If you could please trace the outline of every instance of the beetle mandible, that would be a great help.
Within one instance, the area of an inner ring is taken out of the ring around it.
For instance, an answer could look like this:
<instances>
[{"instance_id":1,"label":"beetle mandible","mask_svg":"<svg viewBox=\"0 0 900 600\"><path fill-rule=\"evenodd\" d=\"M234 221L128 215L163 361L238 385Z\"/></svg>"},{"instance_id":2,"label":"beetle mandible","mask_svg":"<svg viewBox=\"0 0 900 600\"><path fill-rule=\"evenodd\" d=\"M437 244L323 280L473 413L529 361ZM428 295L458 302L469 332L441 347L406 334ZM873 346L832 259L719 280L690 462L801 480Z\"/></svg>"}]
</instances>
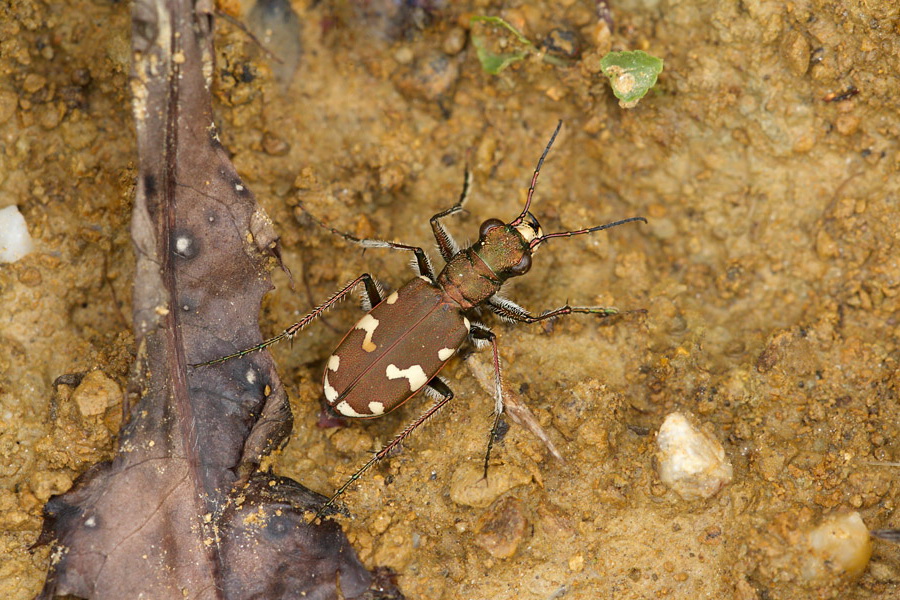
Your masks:
<instances>
[{"instance_id":1,"label":"beetle mandible","mask_svg":"<svg viewBox=\"0 0 900 600\"><path fill-rule=\"evenodd\" d=\"M560 121L537 163L522 212L509 223L492 217L481 224L477 242L462 250L440 221L461 211L471 186L468 170L463 191L455 205L431 217L430 224L445 266L438 274L422 248L383 240L361 239L329 227L310 214L318 224L345 239L367 248L389 248L413 252L418 276L386 297L368 272L358 276L308 315L281 333L253 347L196 366L215 364L260 350L297 333L362 283L365 288L364 303L368 311L347 333L327 361L322 385L327 404L338 414L352 418L373 418L391 412L425 387L438 400L392 439L334 493L318 512L318 517L365 471L387 455L413 431L452 399L454 394L438 373L467 339L477 345L491 344L495 377L495 414L484 463L485 475L503 409L501 362L495 333L475 320L477 308L485 308L509 322L534 323L573 313L594 314L604 318L618 313L615 308L564 306L535 315L498 293L507 280L528 273L535 250L549 239L587 234L635 221L647 222L643 217L633 217L603 225L578 230L544 234L536 218L529 211L541 167L560 130Z\"/></svg>"}]
</instances>

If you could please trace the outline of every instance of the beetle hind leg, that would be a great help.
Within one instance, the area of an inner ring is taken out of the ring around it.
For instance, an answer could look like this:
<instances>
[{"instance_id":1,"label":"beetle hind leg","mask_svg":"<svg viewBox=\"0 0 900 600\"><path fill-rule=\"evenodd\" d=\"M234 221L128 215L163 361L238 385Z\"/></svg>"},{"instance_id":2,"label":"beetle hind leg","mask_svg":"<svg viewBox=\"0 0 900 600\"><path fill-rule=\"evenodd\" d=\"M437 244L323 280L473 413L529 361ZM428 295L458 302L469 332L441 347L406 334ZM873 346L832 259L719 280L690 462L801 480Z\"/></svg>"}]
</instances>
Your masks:
<instances>
[{"instance_id":1,"label":"beetle hind leg","mask_svg":"<svg viewBox=\"0 0 900 600\"><path fill-rule=\"evenodd\" d=\"M256 352L263 350L272 345L285 339L291 340L297 333L349 294L358 284L363 283L370 302L378 303L381 299L380 292L377 284L370 274L364 273L346 285L327 300L315 308L301 320L293 324L279 334L256 345L213 360L199 363L193 363L189 365L194 368L218 364Z\"/></svg>"},{"instance_id":2,"label":"beetle hind leg","mask_svg":"<svg viewBox=\"0 0 900 600\"><path fill-rule=\"evenodd\" d=\"M445 382L436 376L427 382L428 388L439 396L438 400L380 450L365 464L358 470L343 484L334 493L318 511L315 518L317 519L323 516L334 503L337 498L341 495L370 468L376 463L386 457L405 439L417 428L431 417L454 397L453 392Z\"/></svg>"}]
</instances>

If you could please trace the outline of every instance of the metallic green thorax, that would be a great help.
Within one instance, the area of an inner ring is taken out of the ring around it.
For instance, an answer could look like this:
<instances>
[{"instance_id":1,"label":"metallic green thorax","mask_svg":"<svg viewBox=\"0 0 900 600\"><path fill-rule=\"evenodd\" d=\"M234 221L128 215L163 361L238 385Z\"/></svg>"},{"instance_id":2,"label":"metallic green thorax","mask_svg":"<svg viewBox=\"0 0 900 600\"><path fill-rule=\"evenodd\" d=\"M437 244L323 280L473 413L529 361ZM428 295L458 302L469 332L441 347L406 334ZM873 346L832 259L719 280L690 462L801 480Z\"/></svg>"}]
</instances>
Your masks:
<instances>
[{"instance_id":1,"label":"metallic green thorax","mask_svg":"<svg viewBox=\"0 0 900 600\"><path fill-rule=\"evenodd\" d=\"M541 230L535 218L528 213L528 221L516 227L496 219L489 219L482 224L479 239L474 245L460 252L453 257L438 276L437 282L444 292L464 309L472 308L481 304L498 292L507 279L527 273L531 265L531 256L534 250L530 245L532 240L541 236Z\"/></svg>"}]
</instances>

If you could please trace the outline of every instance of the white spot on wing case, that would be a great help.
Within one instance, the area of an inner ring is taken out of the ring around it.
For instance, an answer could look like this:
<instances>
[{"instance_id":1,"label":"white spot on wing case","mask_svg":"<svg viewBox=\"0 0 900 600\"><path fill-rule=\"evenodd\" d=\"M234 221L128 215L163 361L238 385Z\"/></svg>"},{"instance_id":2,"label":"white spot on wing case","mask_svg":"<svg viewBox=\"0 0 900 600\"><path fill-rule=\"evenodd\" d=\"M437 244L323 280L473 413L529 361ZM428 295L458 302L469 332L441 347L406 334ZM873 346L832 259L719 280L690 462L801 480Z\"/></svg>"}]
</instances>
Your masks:
<instances>
[{"instance_id":1,"label":"white spot on wing case","mask_svg":"<svg viewBox=\"0 0 900 600\"><path fill-rule=\"evenodd\" d=\"M332 355L329 359L327 364L327 368L332 371L337 372L339 368L340 364L340 357L336 355Z\"/></svg>"},{"instance_id":2,"label":"white spot on wing case","mask_svg":"<svg viewBox=\"0 0 900 600\"><path fill-rule=\"evenodd\" d=\"M413 365L406 369L399 369L395 364L389 364L386 369L386 377L391 380L401 378L408 378L410 386L410 391L415 392L427 383L427 377L421 366L417 365Z\"/></svg>"},{"instance_id":3,"label":"white spot on wing case","mask_svg":"<svg viewBox=\"0 0 900 600\"><path fill-rule=\"evenodd\" d=\"M324 393L327 401L331 404L337 399L339 395L337 391L334 387L330 385L328 378L327 372L325 373L323 386L324 388Z\"/></svg>"},{"instance_id":4,"label":"white spot on wing case","mask_svg":"<svg viewBox=\"0 0 900 600\"><path fill-rule=\"evenodd\" d=\"M349 417L366 417L371 415L368 415L356 412L346 401L342 401L334 407L337 412L344 416Z\"/></svg>"},{"instance_id":5,"label":"white spot on wing case","mask_svg":"<svg viewBox=\"0 0 900 600\"><path fill-rule=\"evenodd\" d=\"M370 314L363 316L360 320L353 328L363 330L367 333L362 343L362 348L367 352L371 352L377 349L377 345L373 343L372 339L375 331L379 325L379 321Z\"/></svg>"}]
</instances>

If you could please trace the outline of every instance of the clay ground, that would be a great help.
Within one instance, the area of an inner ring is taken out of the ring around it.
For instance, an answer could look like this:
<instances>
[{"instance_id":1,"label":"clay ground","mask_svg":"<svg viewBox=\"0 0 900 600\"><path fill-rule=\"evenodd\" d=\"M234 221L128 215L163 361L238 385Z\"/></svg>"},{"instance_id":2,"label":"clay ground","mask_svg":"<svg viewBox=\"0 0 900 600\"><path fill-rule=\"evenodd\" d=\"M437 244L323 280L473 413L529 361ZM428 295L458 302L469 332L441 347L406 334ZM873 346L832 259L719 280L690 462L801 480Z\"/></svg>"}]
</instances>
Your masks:
<instances>
[{"instance_id":1,"label":"clay ground","mask_svg":"<svg viewBox=\"0 0 900 600\"><path fill-rule=\"evenodd\" d=\"M900 547L877 542L869 567L857 582L835 578L805 586L792 553L802 532L832 512L858 510L869 528L900 527L898 360L900 168L900 8L895 1L703 2L615 2L613 36L600 25L593 2L459 2L421 20L361 13L348 4L294 1L302 28L302 53L296 73L282 84L273 79L272 62L240 29L222 23L215 94L223 142L282 236L282 256L293 277L279 272L260 318L265 332L275 334L364 270L394 289L410 277L407 255L352 247L310 223L298 203L336 227L361 235L400 240L432 249L428 217L456 201L467 161L475 178L467 213L448 224L460 239L473 240L483 219L518 215L532 170L558 119L565 123L541 176L533 207L546 232L578 228L640 214L650 221L582 238L553 241L536 254L533 271L507 288L509 296L535 312L570 302L647 310L606 325L587 315L516 328L486 317L499 335L505 378L533 411L567 461L558 463L532 434L514 425L497 447L488 490L475 486L494 403L459 359L443 371L458 399L342 498L352 516L343 521L365 564L393 567L408 598L845 598L865 600L900 596ZM113 454L122 401L106 384L97 394L114 405L97 415L72 398L72 385L52 386L61 374L100 370L125 390L132 355L129 296L133 264L128 228L136 162L128 85L130 24L127 2L42 3L25 0L0 8L0 206L18 204L38 245L36 253L0 268L0 587L5 598L29 598L40 588L49 560L47 549L27 552L40 528L40 507L90 465ZM350 301L274 352L295 409L295 432L274 468L319 492L329 493L429 402L416 397L386 418L338 429L317 428L323 362L360 313ZM654 470L654 434L666 413L689 412L721 440L734 467L734 482L709 501L685 503L659 483ZM470 41L470 15L501 15L537 43L555 28L576 34L584 49L570 67L531 56L496 77L483 72ZM598 60L609 49L643 49L666 60L659 84L634 110L619 109L599 71ZM290 29L271 48L291 57Z\"/></svg>"}]
</instances>

